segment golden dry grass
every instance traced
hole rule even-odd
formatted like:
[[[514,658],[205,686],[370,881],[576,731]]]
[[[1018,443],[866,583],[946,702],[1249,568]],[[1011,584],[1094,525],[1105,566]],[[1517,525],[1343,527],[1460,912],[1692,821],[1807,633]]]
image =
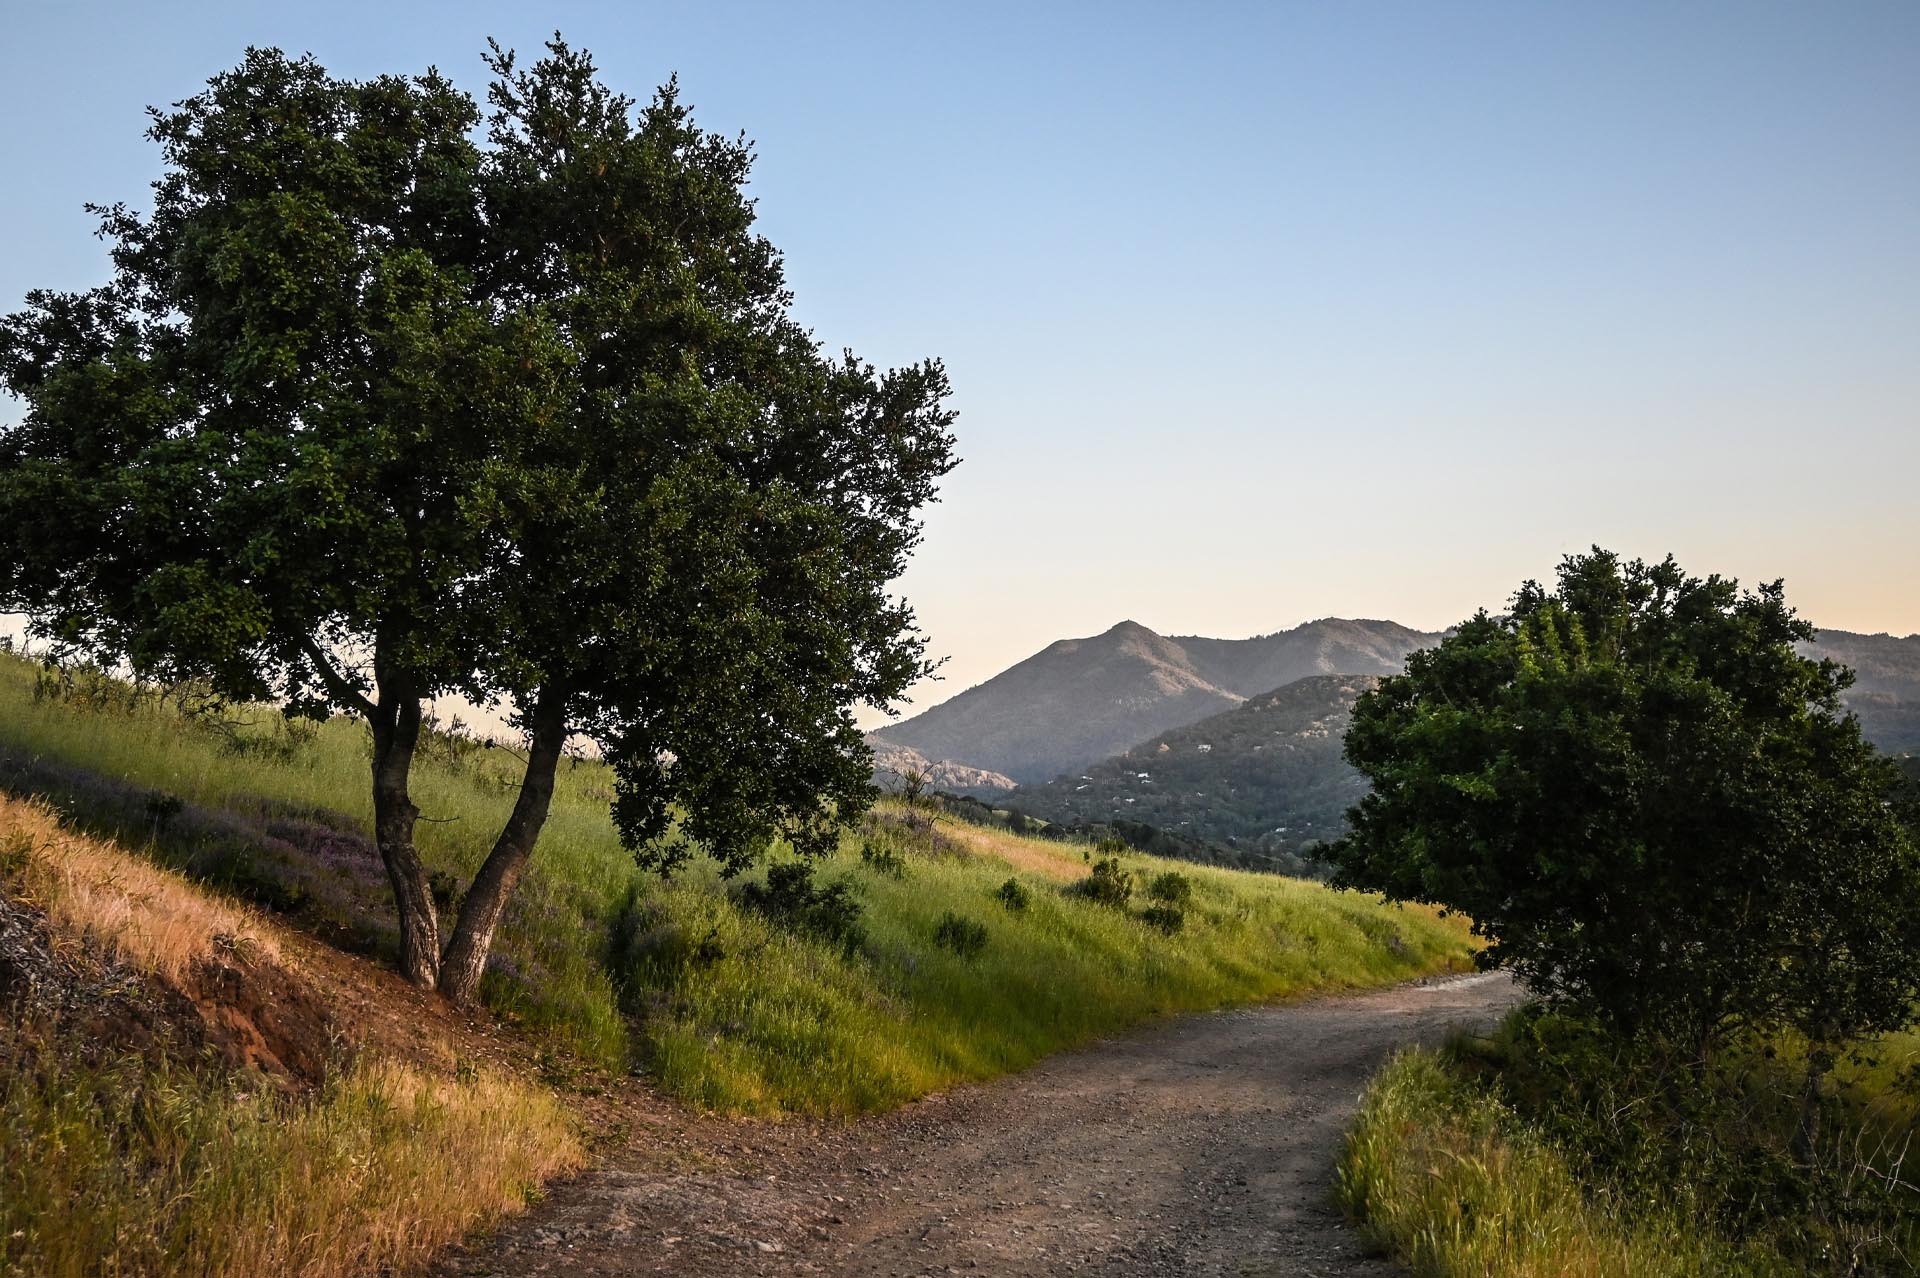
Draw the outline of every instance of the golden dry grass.
[[[578,1122],[553,1094],[502,1071],[454,1064],[444,1071],[371,1057],[310,1096],[294,1096],[222,1070],[112,1051],[69,1040],[57,1026],[14,1044],[0,1031],[0,1274],[71,1278],[102,1274],[211,1278],[339,1278],[411,1268],[463,1235],[523,1206],[546,1180],[585,1162]],[[285,947],[269,922],[105,842],[73,833],[43,804],[0,797],[0,886],[45,912],[58,943],[84,942],[180,988],[219,947],[241,946],[277,959]]]
[[[0,845],[22,879],[28,899],[64,928],[107,949],[126,962],[178,986],[195,967],[209,959],[219,945],[248,947],[270,958],[280,957],[270,929],[248,910],[216,898],[181,878],[106,843],[63,828],[54,812],[42,803],[0,795]]]
[[[1050,845],[1009,835],[1003,832],[954,820],[942,820],[940,824],[941,835],[974,855],[1002,859],[1012,868],[1036,874],[1058,882],[1070,882],[1084,877],[1087,871],[1077,847],[1062,844]]]
[[[583,1164],[575,1123],[551,1094],[489,1070],[448,1079],[388,1061],[365,1064],[309,1101],[294,1100],[265,1087],[239,1093],[218,1078],[167,1064],[125,1060],[93,1067],[43,1055],[27,1059],[0,1086],[0,1273],[72,1278],[103,1274],[211,1278],[344,1278],[409,1269],[470,1231],[522,1207],[545,1180]]]

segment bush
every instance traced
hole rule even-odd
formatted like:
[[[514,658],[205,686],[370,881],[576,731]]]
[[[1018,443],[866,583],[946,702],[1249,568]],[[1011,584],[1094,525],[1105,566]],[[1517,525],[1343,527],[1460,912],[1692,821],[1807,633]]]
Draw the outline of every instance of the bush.
[[[869,838],[862,842],[861,855],[862,863],[874,871],[896,879],[904,879],[906,875],[906,861],[899,851],[886,841]]]
[[[964,959],[973,959],[983,952],[988,940],[988,931],[984,924],[964,918],[950,911],[942,916],[934,931],[935,944],[949,950]]]
[[[1028,909],[1031,899],[1031,891],[1013,877],[1009,877],[993,894],[1009,911],[1018,912]]]
[[[735,901],[762,914],[781,926],[810,934],[838,948],[850,957],[864,946],[867,939],[859,921],[863,906],[853,895],[852,885],[844,879],[823,887],[813,884],[813,866],[800,861],[778,863],[768,867],[766,883],[748,882],[735,891]]]
[[[1126,909],[1133,893],[1134,875],[1123,868],[1115,857],[1103,857],[1093,863],[1091,875],[1076,886],[1081,894],[1098,903],[1120,909]]]
[[[1178,933],[1184,926],[1185,912],[1176,906],[1157,904],[1143,911],[1140,917],[1146,923],[1166,935]]]
[[[1116,857],[1124,854],[1131,850],[1126,842],[1117,836],[1110,834],[1098,840],[1095,846],[1095,851],[1104,857]]]
[[[1157,901],[1173,907],[1184,907],[1191,902],[1193,891],[1192,879],[1178,871],[1167,871],[1155,877],[1146,888],[1147,895]]]

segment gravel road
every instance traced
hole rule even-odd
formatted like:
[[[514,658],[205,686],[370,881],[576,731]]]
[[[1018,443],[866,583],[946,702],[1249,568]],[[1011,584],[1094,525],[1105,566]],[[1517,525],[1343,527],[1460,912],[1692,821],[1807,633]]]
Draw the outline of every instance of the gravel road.
[[[1438,1041],[1453,1027],[1489,1024],[1518,997],[1504,976],[1477,974],[1356,995],[1170,1019],[1055,1058],[1019,1075],[931,1097],[880,1118],[841,1126],[692,1119],[667,1107],[640,1117],[630,1142],[602,1168],[561,1187],[495,1240],[443,1261],[442,1277],[676,1274],[689,1278],[803,1274],[856,1275],[1263,1275],[1339,1278],[1397,1273],[1354,1234],[1331,1203],[1330,1184],[1341,1135],[1369,1073],[1401,1043]]]

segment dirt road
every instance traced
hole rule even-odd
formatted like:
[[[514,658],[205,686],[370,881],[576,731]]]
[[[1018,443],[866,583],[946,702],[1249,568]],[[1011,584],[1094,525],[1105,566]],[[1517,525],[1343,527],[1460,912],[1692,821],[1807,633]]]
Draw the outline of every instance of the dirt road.
[[[1348,1229],[1329,1199],[1340,1136],[1368,1074],[1396,1045],[1440,1039],[1452,1026],[1489,1023],[1517,997],[1504,976],[1472,976],[1362,995],[1172,1019],[1053,1059],[1024,1074],[934,1097],[882,1118],[845,1126],[704,1121],[661,1113],[645,1116],[624,1156],[554,1193],[496,1241],[445,1262],[442,1275],[726,1275],[1055,1275],[1280,1275],[1325,1278],[1394,1273]]]

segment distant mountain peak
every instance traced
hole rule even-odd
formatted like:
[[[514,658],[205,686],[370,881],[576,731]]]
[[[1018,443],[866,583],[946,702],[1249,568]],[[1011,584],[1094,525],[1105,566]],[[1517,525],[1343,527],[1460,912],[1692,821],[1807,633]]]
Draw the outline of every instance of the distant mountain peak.
[[[1125,751],[1158,734],[1218,714],[1306,677],[1398,673],[1410,652],[1438,643],[1442,634],[1419,631],[1389,620],[1325,617],[1249,640],[1161,635],[1133,619],[1122,620],[1095,636],[1060,640],[1005,671],[910,718],[881,727],[869,739],[916,750],[928,760],[999,774],[1022,784],[1040,783]],[[1814,648],[1846,662],[1860,677],[1846,699],[1876,743],[1892,751],[1920,749],[1920,639],[1822,630]]]
[[[1390,623],[1326,618],[1271,635],[1239,640],[1163,636],[1133,619],[1122,620],[1095,637],[1059,640],[999,675],[909,719],[877,729],[872,739],[917,750],[930,759],[959,761],[1031,784],[1121,751],[1161,731],[1208,717],[1302,677],[1335,673],[1376,674],[1399,671],[1408,653],[1439,638]]]

